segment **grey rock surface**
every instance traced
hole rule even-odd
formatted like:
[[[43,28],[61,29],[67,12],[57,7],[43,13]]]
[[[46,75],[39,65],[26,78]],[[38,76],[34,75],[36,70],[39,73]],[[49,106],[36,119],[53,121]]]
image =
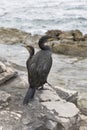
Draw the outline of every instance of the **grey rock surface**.
[[[28,85],[26,76],[26,72],[20,72],[18,77],[17,77],[6,84],[1,85],[1,89],[2,89],[11,94],[11,99],[9,102],[8,106],[3,107],[3,110],[0,111],[0,126],[2,129],[2,130],[4,129],[9,130],[7,129],[16,130],[59,130],[78,130],[79,128],[79,124],[80,120],[79,115],[79,111],[77,107],[72,103],[67,102],[59,97],[54,89],[47,85],[46,85],[43,87],[47,89],[42,91],[43,90],[37,90],[34,99],[30,102],[28,106],[23,106],[22,104],[24,96],[28,88]],[[25,76],[25,80],[23,80],[24,78]],[[25,83],[26,81],[26,85]],[[73,113],[72,111],[73,109]]]
[[[15,77],[17,74],[18,73],[11,68],[6,66],[4,66],[6,65],[1,62],[0,63],[0,84],[1,84],[7,81],[13,77]]]
[[[1,91],[0,89],[0,105],[2,103],[6,103],[7,102],[11,99],[11,95],[4,91]]]

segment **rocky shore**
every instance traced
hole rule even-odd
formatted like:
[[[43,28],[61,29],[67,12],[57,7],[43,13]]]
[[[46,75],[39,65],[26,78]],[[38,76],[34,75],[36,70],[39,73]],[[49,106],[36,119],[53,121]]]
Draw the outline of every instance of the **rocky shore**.
[[[60,30],[51,30],[45,33],[48,35],[54,35],[58,40],[55,39],[52,43],[48,43],[54,52],[58,54],[62,54],[72,56],[71,58],[59,55],[58,60],[59,60],[59,64],[57,66],[56,60],[55,63],[55,67],[58,66],[58,73],[57,75],[59,75],[58,81],[58,85],[52,85],[52,87],[48,86],[50,85],[45,84],[46,90],[41,91],[37,91],[34,99],[30,103],[28,106],[23,106],[22,103],[23,99],[28,87],[27,74],[26,67],[21,65],[17,63],[13,63],[9,60],[8,62],[6,58],[7,57],[0,57],[0,130],[55,130],[86,130],[87,128],[87,93],[86,88],[85,92],[81,93],[81,89],[74,89],[74,86],[77,85],[82,87],[81,84],[86,87],[86,77],[85,79],[87,67],[86,66],[87,61],[86,57],[87,53],[86,51],[87,47],[86,48],[87,40],[87,34],[83,35],[81,31],[77,30],[69,31],[65,32]],[[42,36],[38,35],[33,36],[29,33],[24,32],[17,29],[1,28],[0,29],[0,43],[4,45],[5,44],[14,44],[19,44],[21,43],[26,44],[30,44],[36,47],[38,47],[37,45],[38,39]],[[74,76],[81,71],[82,67],[83,68],[83,72],[82,76],[85,76],[75,79],[74,80],[73,73],[75,73]],[[52,82],[55,80],[52,71],[51,72]],[[67,82],[68,76],[71,71],[71,74],[69,78],[68,82]],[[66,82],[69,83],[70,84],[66,85]],[[73,90],[71,90],[72,85],[73,86]],[[67,89],[65,87],[69,86]],[[67,73],[68,75],[64,74]],[[55,58],[55,56],[52,57]],[[76,72],[73,71],[76,70]]]
[[[86,57],[87,55],[87,34],[84,34],[79,30],[64,31],[60,30],[50,30],[45,33],[45,34],[54,36],[56,37],[54,41],[50,43],[48,43],[51,47],[54,53],[68,55],[75,56]],[[32,44],[37,47],[38,47],[37,42],[38,44],[38,41],[41,36],[42,35],[33,35],[33,37],[30,33],[24,32],[20,30],[12,28],[0,28],[0,43],[10,44],[21,43]]]

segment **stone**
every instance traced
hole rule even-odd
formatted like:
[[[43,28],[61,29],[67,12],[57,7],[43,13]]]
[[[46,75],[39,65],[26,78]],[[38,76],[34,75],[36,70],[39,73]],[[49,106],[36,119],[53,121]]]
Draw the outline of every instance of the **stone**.
[[[50,120],[48,120],[46,124],[46,128],[49,130],[58,130],[58,123]]]
[[[81,126],[79,130],[87,130],[87,126]]]
[[[78,100],[78,104],[77,102],[78,107],[83,114],[87,115],[87,100],[83,98],[83,99]]]
[[[7,102],[11,99],[11,95],[4,91],[1,91],[0,89],[0,105],[2,103],[6,103]]]
[[[78,94],[78,92],[76,91],[63,88],[62,87],[54,86],[54,88],[59,96],[63,99],[65,99],[67,101],[72,102],[76,104],[77,104]]]
[[[87,41],[87,34],[84,35],[84,40]]]
[[[56,93],[55,91],[45,90],[43,90],[43,91],[40,95],[39,97],[41,102],[54,101],[60,101],[61,99]]]
[[[17,76],[17,71],[15,71],[11,68],[9,67],[5,67],[5,64],[4,66],[2,62],[3,67],[2,68],[2,73],[0,73],[0,84],[3,84],[4,83],[13,77]]]
[[[72,34],[74,38],[72,38],[76,41],[79,41],[84,39],[83,33],[79,30],[72,30]]]
[[[19,42],[24,42],[24,40],[27,35],[32,35],[29,33],[27,33],[23,31],[13,28],[7,28],[1,27],[0,30],[0,43],[10,44],[19,43],[17,42],[21,43]]]
[[[16,127],[17,125],[17,124],[20,120],[21,119],[21,115],[16,112],[3,110],[1,111],[0,112],[0,123],[2,130],[13,130],[15,125]],[[15,128],[15,130],[16,130],[16,129]]]
[[[0,73],[5,72],[6,71],[6,67],[5,64],[3,64],[0,60]]]
[[[45,33],[48,35],[53,36],[58,36],[63,32],[60,30],[49,30]]]
[[[79,109],[72,103],[67,102],[63,101],[53,101],[49,102],[42,102],[41,104],[45,106],[48,110],[50,110],[51,113],[55,112],[54,113],[55,116],[58,120],[59,125],[60,123],[60,130],[77,130],[79,128],[80,124],[80,122]]]
[[[77,56],[82,57],[80,56],[85,57],[87,56],[87,48],[83,43],[83,46],[80,45],[79,47],[78,43],[76,44],[70,44],[64,43],[64,40],[63,43],[54,45],[53,48],[52,48],[54,53],[61,54],[75,56]],[[61,42],[62,42],[62,41],[61,40]]]
[[[69,40],[73,40],[73,36],[71,32],[67,31],[68,32],[64,32],[60,34],[58,38],[61,40],[65,39]]]

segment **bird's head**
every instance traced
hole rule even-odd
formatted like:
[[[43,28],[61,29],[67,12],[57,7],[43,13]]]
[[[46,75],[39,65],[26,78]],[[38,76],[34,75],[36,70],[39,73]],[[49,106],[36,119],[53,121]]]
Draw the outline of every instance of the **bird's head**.
[[[25,47],[28,51],[30,54],[30,55],[34,55],[34,51],[35,52],[33,47],[29,45],[23,45],[23,47]]]
[[[44,50],[49,50],[51,48],[48,46],[44,45],[44,43],[49,42],[55,40],[55,37],[54,36],[44,35],[46,36],[42,36],[39,41],[38,43],[40,48]]]
[[[39,42],[44,43],[49,42],[55,40],[55,37],[47,35],[43,36],[42,36],[39,41]]]

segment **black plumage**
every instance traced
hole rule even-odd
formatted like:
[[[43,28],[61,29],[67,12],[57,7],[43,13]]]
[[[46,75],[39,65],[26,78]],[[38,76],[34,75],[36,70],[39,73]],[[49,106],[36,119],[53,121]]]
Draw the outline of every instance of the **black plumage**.
[[[27,103],[31,100],[29,99],[32,99],[35,93],[36,88],[40,88],[39,87],[44,85],[47,81],[47,78],[51,68],[52,64],[52,56],[51,58],[52,53],[50,47],[43,44],[48,41],[52,41],[54,39],[51,37],[47,36],[43,36],[39,41],[38,43],[40,48],[41,48],[41,50],[35,54],[34,53],[34,48],[31,46],[26,46],[27,50],[30,52],[30,56],[26,63],[27,64],[28,76],[28,80],[30,85],[28,90],[24,99],[23,104],[29,104]]]

